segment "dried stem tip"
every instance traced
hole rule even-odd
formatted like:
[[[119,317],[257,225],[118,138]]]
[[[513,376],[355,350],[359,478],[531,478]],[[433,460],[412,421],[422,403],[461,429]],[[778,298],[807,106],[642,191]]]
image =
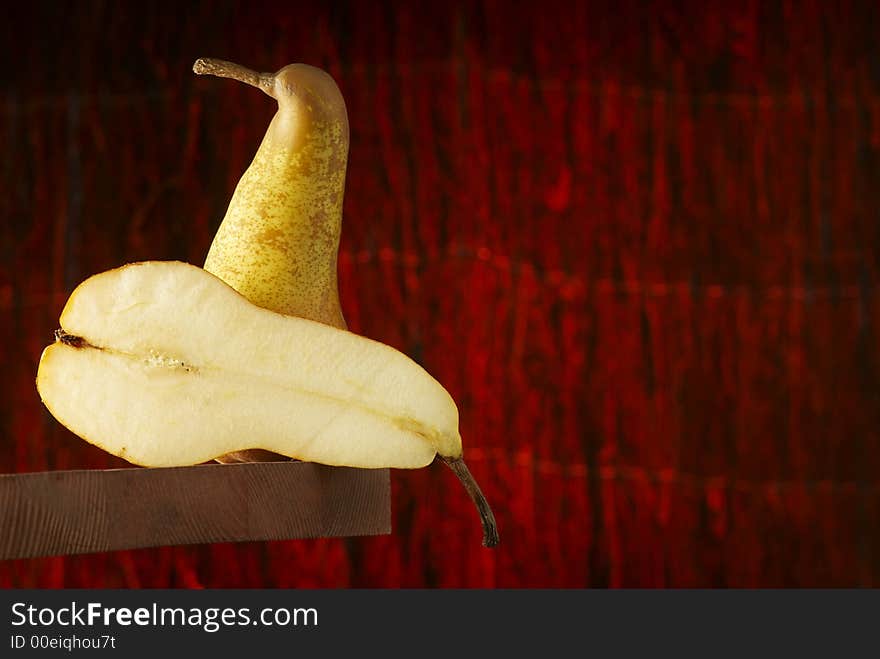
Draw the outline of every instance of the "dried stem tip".
[[[483,545],[487,547],[495,547],[500,540],[494,515],[486,499],[462,458],[450,458],[439,456],[446,465],[451,469],[459,479],[477,508],[483,528]]]
[[[199,75],[210,75],[237,80],[260,89],[270,96],[275,97],[274,89],[275,73],[259,73],[238,64],[214,58],[200,58],[193,64],[193,71]]]

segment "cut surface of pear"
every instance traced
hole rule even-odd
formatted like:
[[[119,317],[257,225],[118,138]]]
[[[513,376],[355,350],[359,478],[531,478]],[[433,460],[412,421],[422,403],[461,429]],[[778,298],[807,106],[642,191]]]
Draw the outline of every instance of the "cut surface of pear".
[[[44,350],[36,382],[43,401],[55,417],[79,436],[113,454],[143,466],[193,465],[239,449],[260,448],[298,459],[332,465],[415,468],[430,464],[436,452],[457,457],[461,452],[456,404],[442,386],[416,363],[389,346],[320,323],[267,311],[250,303],[223,282],[198,267],[176,262],[148,262],[124,267],[91,277],[74,290],[61,316],[60,339]]]

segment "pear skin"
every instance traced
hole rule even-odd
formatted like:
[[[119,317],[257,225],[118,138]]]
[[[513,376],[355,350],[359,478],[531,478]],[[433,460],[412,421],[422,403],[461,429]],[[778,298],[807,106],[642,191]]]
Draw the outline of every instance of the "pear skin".
[[[291,64],[272,74],[258,74],[233,63],[202,58],[194,64],[194,72],[233,78],[258,87],[278,101],[278,109],[252,162],[240,180],[206,258],[204,268],[229,284],[253,303],[276,312],[310,319],[340,328],[346,328],[338,297],[337,282],[337,258],[340,236],[349,141],[349,127],[344,99],[332,77],[320,69],[304,64]]]

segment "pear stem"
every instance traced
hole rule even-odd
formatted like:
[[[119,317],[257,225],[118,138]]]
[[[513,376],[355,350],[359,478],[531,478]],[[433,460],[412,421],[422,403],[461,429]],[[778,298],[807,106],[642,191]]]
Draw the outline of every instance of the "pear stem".
[[[275,73],[259,73],[233,62],[212,58],[200,58],[193,64],[193,72],[199,75],[211,75],[236,80],[260,89],[271,97],[276,98],[274,90]]]
[[[469,471],[462,457],[454,458],[438,456],[456,475],[466,490],[468,494],[476,506],[479,513],[483,529],[483,547],[495,547],[500,540],[494,515],[486,499],[475,480]]]

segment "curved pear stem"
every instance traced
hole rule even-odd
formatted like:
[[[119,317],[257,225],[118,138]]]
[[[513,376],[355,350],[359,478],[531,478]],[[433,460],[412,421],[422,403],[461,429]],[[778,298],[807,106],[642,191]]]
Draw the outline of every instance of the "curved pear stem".
[[[443,456],[438,456],[456,475],[466,490],[468,494],[476,506],[479,513],[483,529],[483,547],[495,547],[500,540],[494,515],[486,499],[462,458],[451,458]]]
[[[193,64],[193,72],[199,75],[211,75],[236,80],[260,89],[271,97],[276,98],[274,87],[275,73],[259,73],[235,63],[213,58],[200,58]]]

